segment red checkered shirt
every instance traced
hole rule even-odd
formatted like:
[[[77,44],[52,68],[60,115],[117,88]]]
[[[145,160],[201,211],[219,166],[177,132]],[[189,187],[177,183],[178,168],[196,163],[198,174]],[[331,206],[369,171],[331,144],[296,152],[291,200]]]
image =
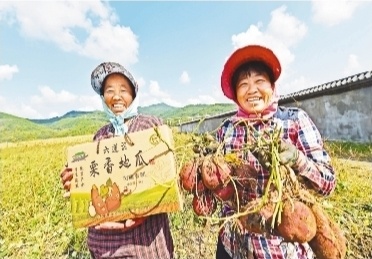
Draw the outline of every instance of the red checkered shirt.
[[[324,149],[321,136],[317,128],[305,111],[297,108],[291,108],[279,107],[277,111],[272,118],[265,122],[259,122],[253,125],[255,129],[259,132],[272,129],[276,126],[282,127],[282,139],[295,145],[304,155],[300,157],[295,166],[297,175],[303,177],[308,186],[324,196],[328,195],[335,189],[335,174],[330,162],[330,157]],[[231,223],[227,223],[221,232],[220,237],[224,245],[226,250],[235,259],[246,258],[283,259],[285,258],[296,259],[307,259],[315,257],[308,244],[289,243],[283,242],[282,238],[278,236],[271,236],[267,238],[262,235],[248,232],[241,234],[237,233]],[[224,122],[217,132],[217,138],[219,142],[224,142],[224,150],[225,154],[235,152],[238,150],[243,150],[244,145],[249,141],[252,131],[248,134],[247,126],[243,123],[237,124],[242,118],[234,116]],[[244,193],[249,200],[261,197],[269,177],[269,172],[263,168],[254,155],[250,151],[238,151],[239,157],[241,157],[257,170],[257,188],[254,190],[250,189],[246,189]],[[229,206],[224,205],[220,214],[224,216],[235,213]]]
[[[173,258],[173,242],[170,230],[168,215],[163,213],[149,216],[142,224],[127,231],[117,230],[97,230],[93,227],[88,229],[88,239],[87,241],[89,250],[93,258],[117,258],[160,259],[169,259]],[[143,130],[163,124],[160,118],[152,116],[144,115],[137,115],[130,124],[128,132],[134,132]],[[115,133],[112,124],[108,124],[99,130],[94,137],[94,140],[109,133]]]

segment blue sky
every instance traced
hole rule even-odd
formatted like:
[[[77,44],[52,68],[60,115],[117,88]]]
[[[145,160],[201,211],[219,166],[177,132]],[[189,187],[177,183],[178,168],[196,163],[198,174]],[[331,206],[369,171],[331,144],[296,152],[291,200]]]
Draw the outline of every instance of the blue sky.
[[[140,106],[146,106],[162,102],[178,107],[200,103],[209,104],[230,102],[220,91],[220,76],[225,60],[234,50],[247,44],[260,44],[273,49],[282,63],[282,73],[277,83],[278,94],[287,94],[372,69],[372,21],[371,17],[372,3],[367,1],[324,0],[320,1],[256,1],[223,2],[199,1],[172,2],[112,1],[107,2],[91,1],[0,1],[0,111],[25,118],[48,118],[62,115],[71,110],[101,110],[101,100],[90,87],[90,73],[102,61],[115,61],[121,63],[132,72],[139,84]]]

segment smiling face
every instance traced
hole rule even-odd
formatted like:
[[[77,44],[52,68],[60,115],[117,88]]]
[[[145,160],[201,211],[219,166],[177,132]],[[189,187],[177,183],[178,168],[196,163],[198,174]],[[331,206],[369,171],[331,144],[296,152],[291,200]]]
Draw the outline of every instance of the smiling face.
[[[121,113],[126,110],[133,101],[134,97],[134,91],[132,86],[129,80],[122,74],[115,73],[106,77],[103,83],[103,94],[105,102],[108,107],[113,113],[117,115]]]
[[[265,72],[265,67],[259,66],[258,67],[252,66],[247,66],[237,71],[234,81],[235,86],[236,102],[246,113],[251,114],[260,114],[270,105],[270,101],[273,94],[273,90],[274,86],[271,82],[268,72]]]

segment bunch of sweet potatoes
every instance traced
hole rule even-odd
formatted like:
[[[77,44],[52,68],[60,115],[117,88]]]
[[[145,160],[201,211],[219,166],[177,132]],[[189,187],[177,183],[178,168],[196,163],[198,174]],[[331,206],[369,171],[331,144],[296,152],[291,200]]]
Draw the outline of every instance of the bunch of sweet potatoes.
[[[234,188],[230,182],[231,167],[221,159],[221,157],[212,155],[208,155],[202,158],[196,158],[185,163],[181,169],[179,176],[181,185],[185,191],[192,193],[194,194],[193,203],[193,208],[195,213],[200,216],[205,216],[210,215],[215,211],[217,202],[218,200],[225,201],[231,198],[234,192]]]
[[[346,254],[346,238],[339,227],[326,213],[311,194],[305,191],[307,197],[311,196],[311,201],[303,198],[295,192],[301,192],[301,187],[292,171],[286,171],[282,165],[276,173],[280,179],[279,183],[290,182],[291,188],[284,185],[278,186],[272,184],[266,187],[264,197],[252,199],[245,193],[247,189],[252,190],[257,190],[257,173],[254,167],[248,164],[227,162],[224,156],[218,152],[208,152],[214,149],[209,146],[194,146],[194,152],[201,155],[184,164],[179,174],[180,183],[184,190],[194,195],[192,204],[194,212],[200,216],[208,216],[214,213],[218,201],[227,203],[234,207],[241,226],[249,231],[264,234],[272,234],[280,236],[287,242],[309,243],[317,259],[344,259]]]

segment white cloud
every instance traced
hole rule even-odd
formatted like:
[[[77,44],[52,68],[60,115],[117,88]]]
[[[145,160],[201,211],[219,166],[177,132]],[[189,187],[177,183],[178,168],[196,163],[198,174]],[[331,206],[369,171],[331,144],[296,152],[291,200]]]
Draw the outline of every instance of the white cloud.
[[[206,104],[227,103],[235,103],[229,99],[225,96],[221,90],[221,86],[219,85],[214,85],[212,86],[211,86],[207,89],[203,89],[203,91],[199,91],[200,93],[194,97],[192,98],[187,99],[186,103],[183,105],[196,104]]]
[[[14,101],[10,101],[5,98],[6,97],[0,96],[0,111],[6,113],[16,116],[24,118],[43,118],[42,114],[35,109],[31,106],[22,102],[20,103],[14,103]]]
[[[84,95],[78,96],[63,90],[58,93],[48,87],[39,87],[40,95],[34,95],[28,100],[21,100],[18,102],[11,101],[0,95],[0,111],[24,118],[37,119],[54,117],[63,115],[71,110],[86,111],[102,110],[102,106],[101,99],[96,95]]]
[[[250,25],[247,31],[232,36],[233,45],[235,49],[244,46],[248,44],[261,44],[273,49],[278,48],[287,48],[292,46],[304,38],[307,33],[307,26],[303,22],[299,20],[294,16],[286,12],[286,6],[282,6],[271,12],[271,19],[265,31],[261,22],[256,25]],[[280,47],[276,47],[279,43]]]
[[[0,20],[5,20],[9,23],[16,23],[20,28],[21,33],[26,37],[51,42],[63,50],[69,52],[75,52],[81,55],[100,60],[105,60],[109,59],[127,64],[132,64],[137,62],[138,49],[139,45],[137,41],[137,37],[129,27],[125,27],[117,24],[118,18],[111,8],[104,2],[98,1],[95,2],[91,1],[45,1],[37,2],[37,9],[34,2],[15,1],[0,6]]]
[[[97,95],[85,95],[83,96],[79,96],[78,99],[78,106],[77,110],[82,111],[87,111],[102,110],[102,102],[101,98]]]
[[[356,9],[363,1],[347,0],[329,1],[331,0],[321,1],[317,0],[313,0],[312,3],[313,21],[317,23],[323,24],[327,26],[333,26],[338,24],[345,20],[350,19]]]
[[[19,112],[19,116],[26,118],[42,118],[41,112],[40,114],[36,109],[35,110],[32,106],[25,104],[21,104],[21,108]]]
[[[217,85],[212,87],[211,88],[210,92],[214,94],[212,94],[213,97],[216,101],[216,103],[233,103],[233,101],[227,98],[223,93],[221,89],[221,86]]]
[[[209,95],[200,95],[195,98],[191,98],[187,100],[187,103],[190,104],[212,104],[216,103],[216,99],[212,97]]]
[[[39,94],[31,96],[29,100],[29,104],[25,104],[25,108],[29,107],[28,112],[24,109],[21,111],[17,111],[13,105],[8,111],[12,114],[17,114],[23,117],[32,118],[48,118],[57,116],[61,116],[68,112],[72,110],[87,111],[102,110],[102,105],[101,100],[98,95],[81,95],[79,96],[65,90],[62,90],[58,92],[54,90],[48,86],[42,86],[38,88]],[[31,112],[31,109],[35,111],[36,112]]]
[[[106,60],[111,60],[125,63],[125,64],[137,62],[138,49],[139,45],[137,41],[137,36],[132,32],[130,28],[118,25],[111,25],[108,21],[104,21],[97,27],[92,29],[89,36],[81,49],[79,49],[79,53],[85,56],[92,57],[97,59]]]
[[[347,64],[343,72],[344,77],[345,76],[348,76],[361,72],[361,66],[359,62],[358,57],[355,55],[351,54],[348,59]]]
[[[266,36],[260,30],[259,25],[251,25],[246,32],[243,32],[232,36],[232,42],[235,50],[236,49],[242,47],[248,44],[263,44],[263,42],[268,40]]]
[[[294,79],[289,82],[287,82],[283,85],[280,84],[276,84],[277,94],[280,95],[284,95],[299,91],[305,89],[315,86],[317,83],[309,79],[304,77],[305,76],[301,76],[299,77]]]
[[[167,93],[160,90],[160,86],[159,86],[158,82],[154,81],[150,81],[149,90],[149,94],[155,97],[162,98],[166,98],[170,96]]]
[[[146,86],[146,80],[144,78],[140,77],[137,79],[136,80],[136,81],[138,85],[139,90],[137,91],[141,91],[142,88]]]
[[[19,72],[18,67],[15,65],[0,65],[0,80],[5,80],[3,79],[10,80],[11,80],[14,74]]]
[[[187,71],[183,71],[180,77],[180,81],[182,84],[186,84],[190,82],[190,78],[188,73]]]
[[[144,94],[140,93],[139,96],[140,104],[139,106],[143,107],[159,103],[160,102],[158,98],[155,98],[146,94]]]
[[[278,81],[279,82],[286,78],[287,70],[290,64],[294,62],[295,57],[289,48],[298,42],[303,39],[307,32],[307,28],[305,24],[292,15],[286,13],[286,6],[282,6],[271,12],[271,19],[266,30],[264,30],[262,23],[255,25],[250,25],[247,31],[232,36],[232,42],[234,49],[242,47],[249,44],[256,44],[265,46],[271,49],[276,55],[281,63],[282,71],[281,76]],[[278,22],[281,25],[277,25]]]
[[[78,97],[68,91],[62,90],[58,93],[56,92],[48,86],[40,86],[39,89],[41,95],[35,95],[31,96],[31,103],[37,105],[43,105],[53,103],[51,104],[65,103],[69,103],[76,100],[77,98]]]
[[[159,98],[145,94],[140,94],[140,106],[143,107],[149,106],[154,104],[163,103],[170,105],[170,106],[179,107],[183,106],[183,104],[169,97],[163,98]]]
[[[294,16],[286,13],[286,6],[282,6],[271,13],[272,18],[271,19],[267,29],[267,34],[270,35],[284,43],[287,47],[294,45],[299,41],[303,39],[307,32],[307,27],[304,23],[299,20]]]
[[[142,107],[151,105],[159,103],[165,103],[172,106],[179,107],[183,105],[179,102],[171,98],[171,96],[167,93],[161,90],[159,83],[156,81],[150,80],[150,83],[148,87],[146,87],[144,78],[140,78],[139,81],[141,82],[139,91],[140,105]]]
[[[272,35],[266,32],[260,31],[259,26],[251,25],[246,32],[243,32],[232,36],[232,43],[235,50],[246,45],[252,44],[256,44],[264,46],[270,48],[277,56],[280,61],[282,66],[291,63],[294,59],[293,55],[288,48],[281,40],[276,38]]]

